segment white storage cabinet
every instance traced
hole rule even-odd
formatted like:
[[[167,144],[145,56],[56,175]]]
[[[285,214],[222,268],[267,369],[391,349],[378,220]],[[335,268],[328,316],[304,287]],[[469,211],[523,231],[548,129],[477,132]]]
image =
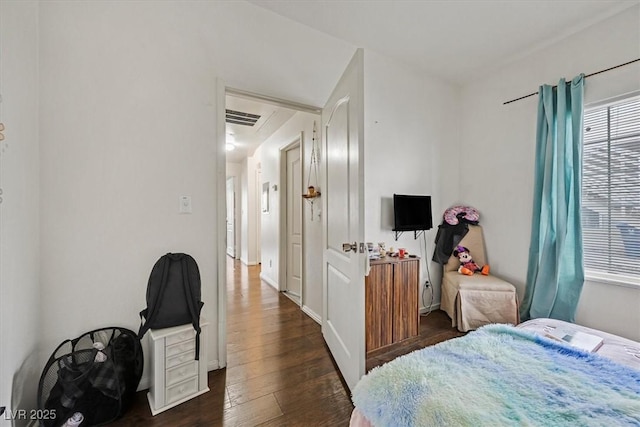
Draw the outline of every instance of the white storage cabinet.
[[[152,414],[155,415],[209,391],[207,373],[207,332],[208,322],[201,318],[200,325],[201,329],[200,338],[200,355],[199,360],[195,360],[195,332],[191,324],[168,328],[149,331],[150,357],[152,381],[150,389],[147,395]]]

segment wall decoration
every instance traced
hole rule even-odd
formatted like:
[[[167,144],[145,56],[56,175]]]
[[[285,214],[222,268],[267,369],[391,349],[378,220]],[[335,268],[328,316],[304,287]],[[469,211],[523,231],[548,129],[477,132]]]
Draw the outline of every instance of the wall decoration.
[[[316,123],[314,120],[313,127],[312,145],[307,186],[307,192],[301,196],[310,203],[311,213],[310,218],[313,222],[314,210],[314,200],[321,195],[318,186],[318,162],[319,164],[318,154],[316,146]]]

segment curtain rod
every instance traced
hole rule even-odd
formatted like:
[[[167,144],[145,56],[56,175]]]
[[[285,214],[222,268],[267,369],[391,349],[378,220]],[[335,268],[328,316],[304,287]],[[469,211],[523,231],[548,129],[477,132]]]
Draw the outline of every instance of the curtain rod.
[[[622,67],[640,61],[640,58],[639,58],[627,62],[622,64],[617,65],[609,68],[592,73],[585,76],[585,78],[589,77]],[[508,101],[504,102],[503,105],[504,105],[518,101],[538,94],[537,90],[536,92]],[[557,87],[557,84],[552,87]],[[571,82],[567,82],[568,85]]]

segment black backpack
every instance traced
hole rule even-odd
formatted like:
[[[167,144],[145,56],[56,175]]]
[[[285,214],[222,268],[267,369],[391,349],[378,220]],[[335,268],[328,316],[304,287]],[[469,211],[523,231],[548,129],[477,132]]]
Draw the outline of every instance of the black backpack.
[[[200,314],[203,304],[201,300],[201,283],[199,271],[196,261],[189,254],[179,253],[167,253],[158,260],[152,270],[149,278],[146,297],[147,308],[140,312],[141,320],[144,316],[144,322],[141,326],[137,337],[141,339],[148,329],[158,329],[188,324],[192,324],[196,334],[195,360],[199,360],[199,341],[200,327],[199,322]]]

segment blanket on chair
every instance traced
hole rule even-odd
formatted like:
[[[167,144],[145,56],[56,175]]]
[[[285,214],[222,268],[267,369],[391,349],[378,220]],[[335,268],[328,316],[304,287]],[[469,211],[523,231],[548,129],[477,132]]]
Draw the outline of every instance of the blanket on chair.
[[[451,340],[413,352],[374,369],[360,380],[353,392],[353,402],[374,426],[510,426],[515,425],[540,426],[640,426],[640,372],[601,357],[508,325],[487,325],[461,338]]]

